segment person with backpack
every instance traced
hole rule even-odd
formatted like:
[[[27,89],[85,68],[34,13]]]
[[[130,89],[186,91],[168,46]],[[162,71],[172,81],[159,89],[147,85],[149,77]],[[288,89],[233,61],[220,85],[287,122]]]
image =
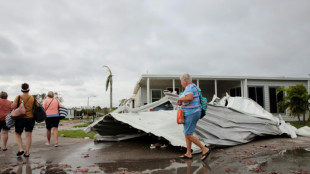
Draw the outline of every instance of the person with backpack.
[[[50,91],[48,93],[48,98],[44,100],[43,104],[43,108],[45,109],[47,116],[46,121],[45,119],[46,126],[46,130],[47,140],[46,145],[50,145],[51,143],[51,131],[53,131],[54,142],[54,146],[57,147],[58,147],[58,128],[60,120],[59,109],[60,106],[61,108],[60,102],[56,99],[54,97],[54,92]]]
[[[16,97],[11,107],[12,109],[16,109],[17,108],[23,103],[26,111],[26,114],[21,118],[15,120],[15,131],[16,139],[19,149],[19,150],[16,155],[19,156],[25,155],[23,156],[26,157],[26,158],[30,156],[30,149],[32,142],[32,133],[35,123],[33,111],[34,105],[38,106],[38,103],[35,103],[35,100],[33,96],[29,95],[30,87],[29,89],[29,84],[25,83],[24,82],[21,86],[21,91],[23,94]],[[26,145],[25,152],[23,147],[22,138],[21,136],[24,130],[25,130],[26,141]]]
[[[187,150],[185,154],[179,157],[183,159],[192,159],[191,147],[193,143],[200,147],[202,151],[202,155],[201,159],[202,161],[206,159],[212,150],[208,148],[201,143],[193,134],[195,130],[197,122],[201,117],[201,109],[200,102],[199,91],[197,87],[193,82],[192,84],[192,79],[190,75],[188,74],[184,74],[180,77],[181,83],[181,84],[185,89],[183,93],[178,100],[178,105],[182,108],[184,116],[184,121],[183,128],[184,126],[183,134],[184,132],[187,148]]]
[[[11,101],[7,100],[8,96],[9,95],[5,92],[1,91],[0,106],[0,133],[2,133],[2,135],[0,135],[0,141],[2,137],[2,149],[3,151],[7,151],[8,131],[11,129],[6,126],[6,118],[7,114],[11,111]]]

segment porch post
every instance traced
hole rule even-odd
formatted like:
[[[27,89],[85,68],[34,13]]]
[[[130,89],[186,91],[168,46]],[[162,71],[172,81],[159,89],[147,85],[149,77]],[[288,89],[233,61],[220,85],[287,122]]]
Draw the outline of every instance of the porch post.
[[[197,86],[199,89],[199,79],[197,79]]]
[[[173,91],[172,91],[174,94],[175,90],[175,79],[173,79]]]
[[[147,81],[147,104],[151,103],[150,102],[150,80],[148,76]]]
[[[244,97],[244,93],[243,89],[244,91],[243,81],[241,79],[240,83],[241,91],[241,97]]]
[[[247,83],[247,79],[245,79],[244,82],[244,97],[248,97],[248,88],[247,85],[248,87]]]
[[[217,80],[215,78],[214,82],[215,94],[217,96],[218,96],[217,91]]]

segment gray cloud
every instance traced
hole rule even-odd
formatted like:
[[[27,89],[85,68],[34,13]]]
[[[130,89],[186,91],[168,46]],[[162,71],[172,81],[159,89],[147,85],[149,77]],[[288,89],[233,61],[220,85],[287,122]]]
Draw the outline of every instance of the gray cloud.
[[[119,1],[86,1],[78,0],[44,1],[32,0],[27,2],[7,1],[0,2],[0,59],[1,63],[0,76],[0,90],[7,90],[10,96],[18,95],[21,82],[30,82],[33,94],[50,90],[57,91],[63,95],[66,105],[73,106],[84,106],[88,96],[97,95],[92,100],[92,104],[104,106],[109,106],[109,93],[105,91],[105,81],[108,73],[102,66],[107,65],[111,68],[114,75],[114,106],[121,99],[131,95],[135,84],[141,74],[181,74],[185,72],[193,74],[218,75],[289,76],[306,77],[309,73],[308,66],[310,53],[308,47],[310,40],[309,1],[291,1],[287,0],[265,1],[258,0],[252,1],[191,1],[133,1],[129,0]]]

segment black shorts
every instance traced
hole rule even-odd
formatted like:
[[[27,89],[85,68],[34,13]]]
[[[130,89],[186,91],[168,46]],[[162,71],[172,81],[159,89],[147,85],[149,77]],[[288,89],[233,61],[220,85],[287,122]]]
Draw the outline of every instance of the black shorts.
[[[15,122],[15,132],[18,133],[22,133],[24,129],[27,132],[32,132],[35,124],[35,120],[32,118],[22,118],[20,119],[16,119]]]
[[[0,133],[2,129],[6,131],[10,130],[11,129],[6,126],[6,121],[0,121]]]
[[[58,126],[60,121],[60,117],[47,117],[45,121],[46,125],[46,129],[51,130],[51,128],[56,127],[54,128],[58,128]]]

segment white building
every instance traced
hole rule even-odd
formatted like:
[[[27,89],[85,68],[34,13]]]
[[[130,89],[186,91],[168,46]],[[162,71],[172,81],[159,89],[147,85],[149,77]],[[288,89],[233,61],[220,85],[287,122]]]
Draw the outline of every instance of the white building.
[[[248,97],[252,99],[258,103],[268,111],[272,113],[277,113],[277,102],[283,99],[283,94],[276,95],[276,89],[281,86],[294,86],[297,84],[303,84],[308,89],[308,93],[310,93],[310,78],[282,77],[262,77],[240,76],[219,76],[197,75],[191,75],[194,83],[201,88],[203,96],[206,96],[209,102],[211,100],[214,94],[221,98],[226,94],[226,92],[232,96],[239,96]],[[137,107],[156,101],[163,97],[163,91],[166,90],[179,92],[184,90],[179,79],[180,79],[180,75],[154,75],[144,74],[137,83],[134,89],[133,107]],[[287,117],[286,120],[290,120]]]

